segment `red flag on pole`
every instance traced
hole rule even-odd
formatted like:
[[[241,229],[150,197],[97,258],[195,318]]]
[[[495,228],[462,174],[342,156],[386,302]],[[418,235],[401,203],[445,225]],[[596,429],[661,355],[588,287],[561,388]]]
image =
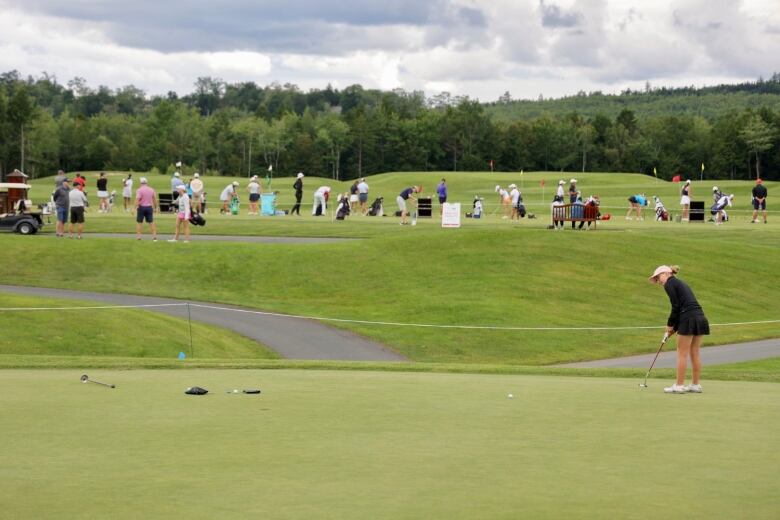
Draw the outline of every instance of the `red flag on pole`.
[[[545,181],[543,178],[540,182],[540,186],[543,187],[544,187],[545,183]]]
[[[681,182],[681,177],[680,175],[676,175],[672,178],[672,182],[677,183]]]

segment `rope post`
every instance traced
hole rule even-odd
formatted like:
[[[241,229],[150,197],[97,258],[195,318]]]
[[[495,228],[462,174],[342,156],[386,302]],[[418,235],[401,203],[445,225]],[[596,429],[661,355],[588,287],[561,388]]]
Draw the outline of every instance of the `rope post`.
[[[192,330],[191,317],[190,308],[190,304],[191,303],[187,302],[187,306],[188,324],[189,328],[190,350],[190,354],[191,358],[194,357],[193,340]]]

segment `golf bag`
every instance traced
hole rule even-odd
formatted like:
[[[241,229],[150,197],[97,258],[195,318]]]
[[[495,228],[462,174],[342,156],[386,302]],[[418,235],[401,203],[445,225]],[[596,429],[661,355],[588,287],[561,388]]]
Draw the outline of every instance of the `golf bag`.
[[[202,217],[200,213],[193,211],[191,214],[189,221],[192,225],[199,226],[205,226],[206,222],[205,218]]]
[[[669,221],[669,214],[660,200],[656,200],[655,208],[656,218],[657,221]]]
[[[516,207],[518,214],[520,218],[524,218],[526,215],[526,209],[523,203],[523,200],[522,195],[519,195],[518,200]]]
[[[383,211],[383,198],[379,197],[373,202],[368,212],[368,216],[383,216],[384,212]]]
[[[231,200],[229,208],[232,215],[238,215],[240,208],[239,198],[234,196]]]
[[[350,202],[348,196],[343,196],[339,198],[336,216],[336,220],[344,220],[346,216],[350,214]]]

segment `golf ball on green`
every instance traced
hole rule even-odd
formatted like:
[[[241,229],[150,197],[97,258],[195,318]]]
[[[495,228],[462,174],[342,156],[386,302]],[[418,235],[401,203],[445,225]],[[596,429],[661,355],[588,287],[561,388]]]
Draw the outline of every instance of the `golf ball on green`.
[[[509,393],[507,396],[507,398],[511,399],[513,398],[513,394]]]

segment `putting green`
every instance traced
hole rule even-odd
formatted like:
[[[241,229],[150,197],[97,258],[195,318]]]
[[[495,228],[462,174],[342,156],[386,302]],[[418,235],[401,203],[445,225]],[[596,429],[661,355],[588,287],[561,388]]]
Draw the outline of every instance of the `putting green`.
[[[775,518],[780,504],[776,486],[777,432],[780,427],[780,384],[706,381],[703,395],[664,395],[659,380],[643,391],[636,380],[487,375],[327,371],[191,370],[89,371],[90,378],[117,384],[116,390],[78,382],[80,372],[69,370],[3,370],[0,379],[0,432],[0,503],[7,518],[446,518],[708,518]],[[183,395],[186,386],[206,386],[212,393],[200,397]],[[261,387],[261,396],[226,394],[226,390]]]

